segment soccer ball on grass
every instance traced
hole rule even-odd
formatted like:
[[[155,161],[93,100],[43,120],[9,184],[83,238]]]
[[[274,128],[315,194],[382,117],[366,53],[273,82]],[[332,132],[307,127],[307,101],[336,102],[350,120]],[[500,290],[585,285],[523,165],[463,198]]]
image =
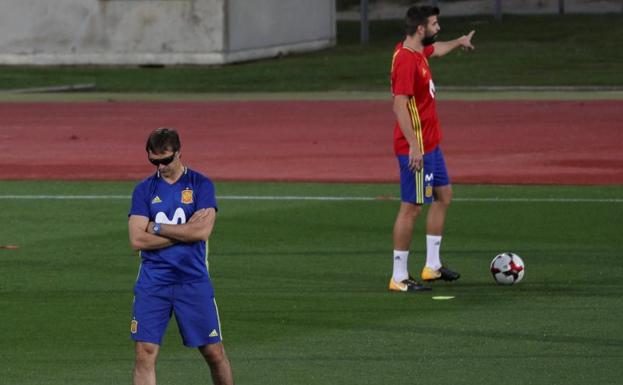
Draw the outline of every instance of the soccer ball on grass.
[[[490,267],[491,272],[496,282],[503,285],[512,285],[521,281],[524,275],[525,269],[523,260],[516,254],[510,252],[506,252],[497,255],[492,261]]]

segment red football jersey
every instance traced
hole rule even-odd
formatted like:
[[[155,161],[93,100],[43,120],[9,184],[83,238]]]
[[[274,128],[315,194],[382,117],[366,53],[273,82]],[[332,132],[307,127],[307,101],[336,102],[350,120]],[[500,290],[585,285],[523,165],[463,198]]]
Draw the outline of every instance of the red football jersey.
[[[412,126],[418,139],[422,153],[427,153],[433,150],[439,143],[441,139],[441,130],[435,104],[435,89],[427,59],[434,53],[434,45],[425,46],[422,53],[404,47],[402,42],[396,46],[392,60],[391,77],[392,94],[409,96],[408,108],[411,118]],[[408,155],[409,146],[396,120],[394,131],[394,150],[397,155]]]

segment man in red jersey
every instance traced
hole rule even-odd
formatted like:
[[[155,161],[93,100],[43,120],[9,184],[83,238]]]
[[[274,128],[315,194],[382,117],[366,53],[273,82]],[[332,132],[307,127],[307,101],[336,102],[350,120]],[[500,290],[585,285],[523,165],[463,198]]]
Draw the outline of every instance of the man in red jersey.
[[[406,38],[396,46],[392,60],[391,79],[393,98],[393,109],[397,120],[394,130],[394,149],[400,166],[401,184],[401,205],[393,228],[394,258],[393,273],[389,283],[389,291],[408,292],[428,291],[432,289],[419,283],[409,275],[407,264],[415,221],[422,210],[423,204],[430,204],[426,221],[427,255],[421,278],[425,281],[445,280],[454,281],[461,275],[443,266],[439,254],[445,216],[452,197],[452,191],[443,156],[439,144],[442,136],[435,105],[435,89],[428,61],[428,57],[440,57],[459,47],[469,50],[474,49],[470,41],[475,31],[451,41],[435,42],[440,28],[438,21],[439,8],[429,6],[413,6],[407,10],[405,28]]]

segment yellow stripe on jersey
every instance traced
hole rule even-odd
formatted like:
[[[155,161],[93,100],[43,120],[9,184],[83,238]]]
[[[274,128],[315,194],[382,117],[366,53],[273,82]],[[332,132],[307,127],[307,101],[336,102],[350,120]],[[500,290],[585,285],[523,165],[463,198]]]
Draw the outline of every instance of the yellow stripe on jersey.
[[[397,56],[400,51],[400,49],[397,49],[394,53],[392,57],[390,72],[391,73],[393,71],[394,67],[395,60]]]
[[[420,150],[423,155],[424,152],[422,129],[421,122],[417,108],[414,95],[409,98],[408,107],[411,116],[412,124]]]
[[[409,98],[408,107],[411,117],[413,129],[422,155],[424,154],[423,138],[421,122],[417,108],[414,95]],[[416,204],[424,204],[424,173],[423,169],[415,172]]]
[[[138,256],[141,261],[141,264],[140,262],[137,274],[136,279],[135,281],[137,282],[140,276],[142,267],[142,251],[140,250],[139,249]]]

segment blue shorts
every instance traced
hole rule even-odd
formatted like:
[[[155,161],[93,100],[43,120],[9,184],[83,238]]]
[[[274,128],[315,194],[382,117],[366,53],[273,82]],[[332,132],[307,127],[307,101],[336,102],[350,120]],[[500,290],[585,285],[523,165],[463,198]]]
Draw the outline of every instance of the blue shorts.
[[[397,155],[400,170],[401,201],[416,204],[428,204],[433,202],[434,198],[434,188],[451,184],[448,175],[444,158],[439,145],[431,152],[424,154],[423,159],[423,167],[421,171],[413,171],[408,168],[408,155]]]
[[[151,286],[143,286],[135,285],[134,294],[133,314],[131,324],[131,338],[136,341],[147,342],[161,345],[163,337],[172,314],[175,316],[184,345],[191,347],[196,347],[220,342],[222,339],[217,306],[214,297],[211,282],[196,282],[192,283]]]

